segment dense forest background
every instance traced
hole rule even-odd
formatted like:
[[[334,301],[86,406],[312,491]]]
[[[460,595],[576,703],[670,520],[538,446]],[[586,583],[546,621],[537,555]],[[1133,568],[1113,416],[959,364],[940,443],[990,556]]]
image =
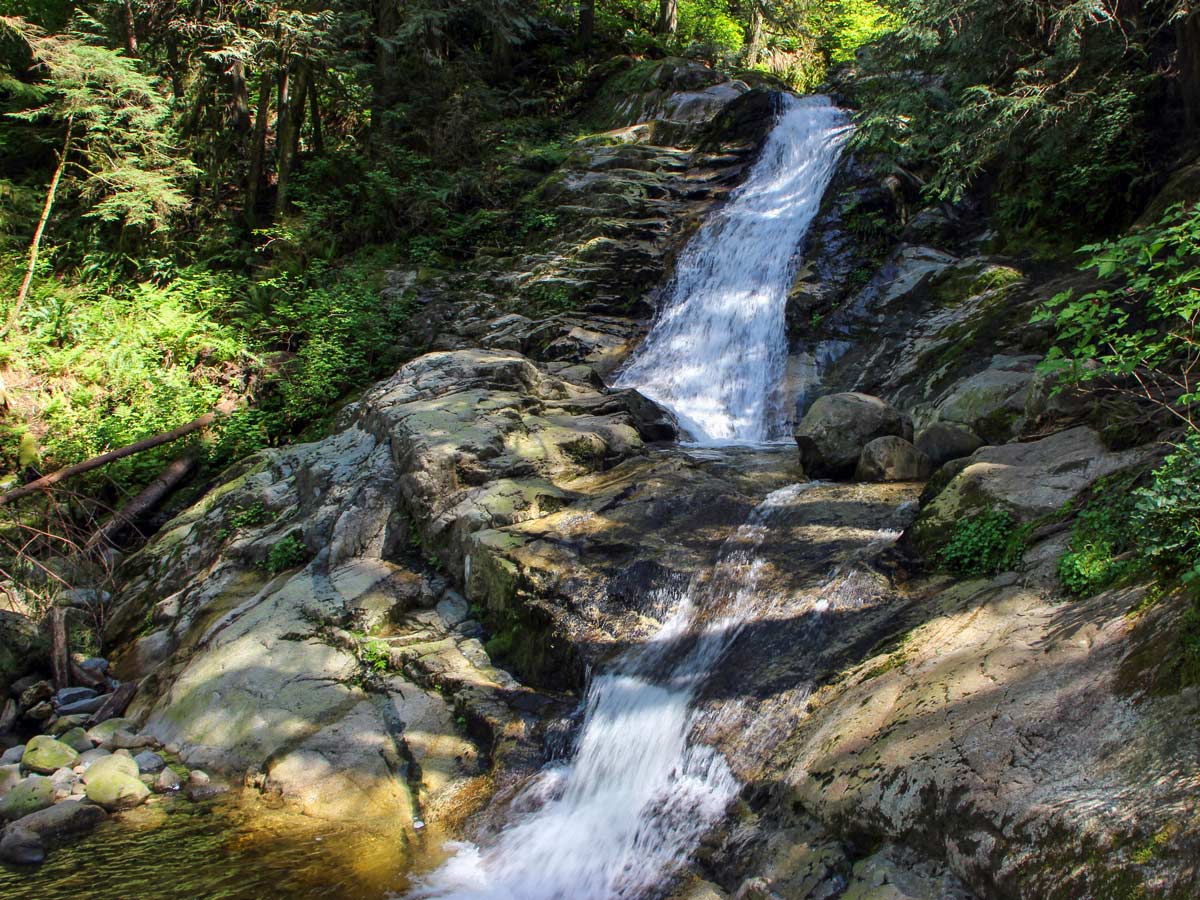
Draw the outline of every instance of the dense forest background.
[[[269,0],[3,0],[0,36],[0,464],[9,486],[221,410],[218,426],[193,434],[189,452],[210,472],[256,448],[320,433],[344,397],[395,368],[409,307],[403,296],[379,290],[387,269],[454,270],[483,253],[500,257],[542,241],[555,227],[555,210],[538,206],[531,188],[569,153],[573,138],[602,128],[588,105],[605,77],[669,55],[696,58],[750,81],[810,90],[829,83],[859,111],[855,150],[880,170],[898,172],[927,201],[983,203],[997,224],[996,250],[1045,258],[1066,257],[1082,243],[1134,268],[1146,247],[1190,246],[1200,232],[1189,212],[1163,210],[1163,243],[1101,244],[1123,233],[1189,153],[1200,118],[1200,16],[1180,0],[588,0],[340,0],[324,4]],[[79,483],[62,519],[93,521],[152,480],[181,452],[179,443],[125,458]],[[1084,312],[1066,302],[1054,319],[1063,336],[1062,359],[1094,358],[1098,338],[1127,330],[1127,310],[1094,298]],[[1166,293],[1142,286],[1171,315],[1193,316],[1191,253],[1180,253]],[[1176,359],[1188,348],[1154,325],[1156,360]]]

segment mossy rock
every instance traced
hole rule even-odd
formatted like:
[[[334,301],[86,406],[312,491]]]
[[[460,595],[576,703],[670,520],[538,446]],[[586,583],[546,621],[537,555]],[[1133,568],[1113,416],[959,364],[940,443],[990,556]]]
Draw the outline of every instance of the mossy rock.
[[[47,735],[39,735],[28,741],[20,763],[25,769],[41,774],[50,774],[61,768],[74,766],[78,759],[80,753],[68,744]]]
[[[98,724],[87,731],[86,736],[98,745],[107,741],[118,731],[126,731],[135,734],[138,730],[138,724],[135,720],[127,718],[112,718]]]
[[[139,805],[150,795],[150,788],[139,779],[137,765],[131,757],[115,754],[97,761],[85,772],[86,795],[89,800],[110,811],[131,808]]]
[[[15,820],[53,805],[54,801],[54,787],[48,778],[38,775],[33,775],[22,780],[0,799],[0,818]]]

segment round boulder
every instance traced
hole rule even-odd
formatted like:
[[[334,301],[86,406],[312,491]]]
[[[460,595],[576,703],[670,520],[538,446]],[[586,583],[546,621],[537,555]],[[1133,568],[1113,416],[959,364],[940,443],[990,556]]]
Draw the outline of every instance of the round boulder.
[[[50,774],[61,768],[74,766],[79,756],[78,751],[68,744],[47,735],[39,735],[28,741],[20,763],[25,769],[41,774]]]
[[[52,805],[55,799],[55,787],[48,778],[36,775],[27,777],[18,783],[0,799],[0,817],[15,820]]]
[[[857,466],[856,477],[859,481],[876,482],[890,482],[917,481],[927,479],[933,470],[929,457],[908,441],[898,436],[885,436],[872,441],[864,447]]]
[[[982,446],[983,442],[970,427],[953,422],[939,421],[931,424],[918,434],[915,441],[916,448],[927,456],[934,467],[939,467],[949,461],[969,456]]]
[[[45,860],[45,849],[39,836],[28,829],[15,824],[7,827],[0,836],[0,860],[14,865],[38,865]]]
[[[865,446],[879,437],[904,435],[906,419],[882,399],[861,393],[849,392],[820,397],[812,406],[795,429],[795,437],[806,473],[817,478],[847,477],[853,473]]]

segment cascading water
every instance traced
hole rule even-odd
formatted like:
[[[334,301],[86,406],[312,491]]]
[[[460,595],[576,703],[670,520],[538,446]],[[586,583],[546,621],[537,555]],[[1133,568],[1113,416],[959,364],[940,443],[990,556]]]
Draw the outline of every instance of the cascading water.
[[[761,549],[771,517],[808,487],[797,484],[769,495],[723,546],[713,570],[695,577],[656,637],[628,652],[589,684],[583,719],[570,759],[547,767],[527,784],[511,804],[503,830],[480,844],[455,843],[452,858],[419,882],[410,897],[451,900],[630,900],[656,895],[687,860],[702,835],[721,819],[740,787],[721,754],[692,738],[700,719],[694,704],[697,692],[763,599],[758,590]],[[745,182],[690,243],[679,264],[668,302],[635,360],[619,379],[673,410],[699,444],[764,443],[776,435],[775,412],[786,359],[784,309],[796,250],[816,213],[850,128],[846,116],[826,98],[782,98],[777,122]]]
[[[673,412],[698,445],[761,444],[781,437],[786,418],[786,399],[779,396],[786,364],[785,304],[794,272],[795,253],[815,217],[851,128],[846,114],[823,96],[797,97],[782,95],[778,120],[744,183],[732,195],[729,202],[708,220],[683,251],[659,316],[631,364],[621,373],[616,385],[635,388]]]
[[[710,578],[695,577],[671,617],[648,644],[627,652],[610,670],[592,680],[585,703],[585,715],[571,760],[546,768],[527,785],[513,803],[508,824],[490,845],[454,844],[455,857],[424,879],[410,897],[448,900],[629,900],[653,895],[688,858],[701,836],[720,819],[740,787],[723,759],[714,749],[688,740],[696,717],[694,695],[761,600],[756,589],[762,562],[757,556],[772,516],[809,486],[793,485],[770,494],[723,546]]]

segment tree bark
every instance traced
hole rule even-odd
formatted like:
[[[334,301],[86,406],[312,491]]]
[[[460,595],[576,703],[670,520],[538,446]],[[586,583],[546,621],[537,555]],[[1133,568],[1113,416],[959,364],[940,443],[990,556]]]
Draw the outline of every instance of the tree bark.
[[[251,130],[251,122],[248,89],[246,84],[244,63],[240,60],[236,60],[232,64],[229,71],[233,98],[233,116],[234,126],[239,135],[249,134]]]
[[[579,7],[579,16],[578,39],[581,48],[586,51],[590,48],[594,37],[595,23],[595,0],[581,0]]]
[[[295,67],[294,78],[290,78],[287,93],[291,96],[281,95],[281,121],[279,125],[277,138],[278,150],[278,174],[275,213],[277,219],[286,212],[288,206],[291,170],[298,145],[300,130],[303,122],[308,75],[308,66],[304,63],[298,63]]]
[[[262,75],[258,106],[254,121],[245,193],[244,219],[251,227],[257,223],[257,204],[263,176],[263,167],[266,151],[265,147],[269,121],[271,98],[274,86],[274,74],[268,71]]]
[[[110,544],[122,531],[155,507],[161,500],[184,480],[192,470],[196,461],[188,455],[175,460],[152,482],[142,491],[109,518],[88,540],[85,545],[85,550],[89,552],[93,551],[103,544]]]
[[[99,709],[87,720],[86,727],[90,728],[104,721],[121,715],[129,705],[138,689],[138,684],[131,682],[125,682],[118,687],[112,693],[108,694]]]
[[[100,467],[106,464],[173,441],[211,425],[219,415],[230,412],[233,404],[223,404],[221,407],[171,431],[164,432],[56,471],[20,487],[0,494],[0,507],[53,486],[67,479]]]
[[[322,124],[320,116],[319,99],[319,94],[315,77],[308,88],[312,143],[312,151],[319,156],[324,154],[324,145]]]
[[[376,156],[381,148],[391,143],[394,137],[391,113],[400,97],[400,76],[395,38],[400,18],[397,0],[378,0],[376,15],[375,34],[379,37],[373,42],[374,52],[374,76],[373,80],[370,131],[370,144]]]
[[[763,16],[761,6],[758,0],[752,0],[751,5],[748,41],[746,55],[746,65],[752,67],[758,64],[761,53]]]
[[[70,686],[69,651],[66,623],[66,608],[55,606],[50,612],[51,644],[51,667],[53,679],[56,688],[60,690]]]
[[[1185,128],[1190,132],[1200,131],[1200,11],[1195,11],[1188,14],[1177,23],[1176,28],[1178,51],[1178,88],[1184,111]]]
[[[127,54],[131,57],[137,58],[139,54],[138,37],[137,39],[136,26],[132,7],[130,0],[126,0],[123,4],[123,27]]]
[[[678,27],[678,0],[660,0],[659,16],[656,27],[656,33],[663,35],[675,35]]]
[[[30,248],[27,270],[18,291],[17,297],[1,336],[11,330],[16,323],[31,286],[40,252],[40,246],[53,206],[57,190],[69,155],[73,133],[73,118],[68,117],[66,124],[66,131],[59,161],[50,183],[41,215],[37,224]]]

